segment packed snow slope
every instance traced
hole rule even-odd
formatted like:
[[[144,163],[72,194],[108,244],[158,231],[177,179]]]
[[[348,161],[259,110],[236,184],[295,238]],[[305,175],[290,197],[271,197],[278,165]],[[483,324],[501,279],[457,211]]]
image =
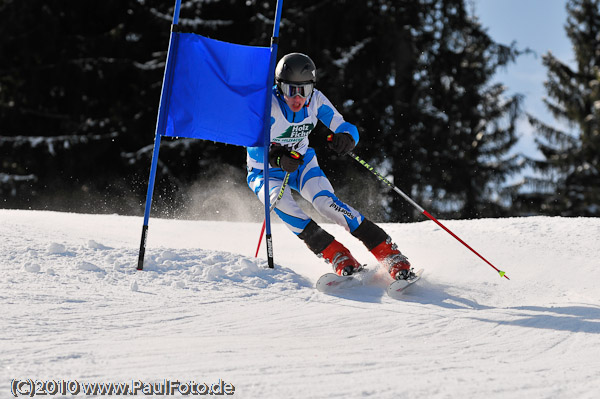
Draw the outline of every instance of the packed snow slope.
[[[323,225],[372,270],[363,285],[329,296],[314,290],[314,282],[330,269],[279,223],[273,225],[276,269],[267,270],[263,247],[258,259],[253,258],[261,224],[150,219],[145,270],[135,271],[143,218],[111,215],[87,215],[32,211],[0,210],[0,398],[9,398],[16,379],[117,383],[179,381],[213,384],[221,380],[235,387],[233,398],[598,398],[600,385],[600,219],[537,217],[444,222],[447,226],[510,277],[507,281],[432,222],[382,225],[417,268],[425,267],[425,275],[400,301],[385,296],[387,277],[360,243],[336,225]]]

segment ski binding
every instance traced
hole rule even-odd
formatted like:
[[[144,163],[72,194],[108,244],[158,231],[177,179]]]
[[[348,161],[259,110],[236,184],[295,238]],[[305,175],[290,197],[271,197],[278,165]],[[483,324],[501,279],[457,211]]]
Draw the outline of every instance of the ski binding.
[[[420,279],[425,269],[421,269],[415,272],[415,277],[411,279],[405,280],[397,280],[388,285],[387,292],[388,296],[395,299],[400,299],[405,290]]]

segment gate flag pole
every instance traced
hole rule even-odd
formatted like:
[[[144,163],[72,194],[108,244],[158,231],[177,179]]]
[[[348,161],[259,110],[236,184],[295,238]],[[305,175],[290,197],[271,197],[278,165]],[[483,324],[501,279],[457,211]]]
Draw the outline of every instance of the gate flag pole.
[[[265,146],[265,169],[266,217],[268,218],[269,201],[268,192],[268,152],[271,102],[277,47],[277,38],[281,13],[282,0],[278,0],[274,30],[270,47],[245,46],[219,41],[191,33],[182,33],[178,27],[179,14],[181,0],[176,0],[160,99],[142,232],[137,270],[143,270],[151,206],[156,174],[161,136],[195,138],[248,147]],[[273,267],[272,248],[268,245],[269,267]],[[270,223],[267,232],[270,240]],[[199,91],[206,95],[198,96]],[[231,113],[232,107],[237,112]]]
[[[271,95],[267,95],[265,103],[263,140],[264,150],[264,164],[263,168],[264,174],[264,198],[266,237],[266,244],[268,267],[274,268],[273,250],[270,219],[270,204],[269,181],[269,155],[271,116]],[[273,35],[271,39],[271,54],[269,67],[269,71],[266,84],[268,88],[272,86],[274,82],[275,64],[276,64],[279,35],[279,28],[281,16],[283,0],[278,0],[276,8],[276,12],[273,30]]]
[[[137,270],[143,270],[144,257],[145,253],[150,212],[155,181],[161,136],[166,131],[164,127],[168,110],[168,99],[170,95],[173,65],[173,61],[177,52],[178,36],[175,34],[179,18],[181,0],[176,0],[174,12],[166,64],[164,73],[158,113],[157,118],[155,137],[149,181],[147,192],[143,225],[138,260]]]

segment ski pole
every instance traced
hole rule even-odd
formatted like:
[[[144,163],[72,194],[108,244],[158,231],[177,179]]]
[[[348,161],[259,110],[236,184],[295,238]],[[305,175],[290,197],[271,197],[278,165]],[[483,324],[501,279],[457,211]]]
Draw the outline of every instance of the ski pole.
[[[497,268],[491,263],[451,231],[428,212],[419,205],[403,192],[384,177],[371,166],[354,153],[349,151],[348,155],[349,155],[377,177],[399,194],[420,212],[433,221],[470,250],[490,266],[499,273],[500,277],[504,277],[510,280],[508,276],[502,271]]]
[[[270,207],[269,212],[273,211],[276,205],[282,197],[287,186],[289,178],[289,174],[287,171],[284,177],[282,185],[277,197]],[[266,224],[266,218],[263,222],[258,244],[255,255],[255,259],[258,255],[258,254],[264,233]]]

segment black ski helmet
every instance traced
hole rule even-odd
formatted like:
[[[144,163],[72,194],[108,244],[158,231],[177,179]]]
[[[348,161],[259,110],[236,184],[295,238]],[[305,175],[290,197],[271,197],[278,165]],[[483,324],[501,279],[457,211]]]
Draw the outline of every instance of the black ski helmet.
[[[291,83],[316,83],[316,67],[311,58],[304,54],[300,53],[290,53],[281,58],[276,67],[275,74],[275,79],[276,83],[282,82]]]

